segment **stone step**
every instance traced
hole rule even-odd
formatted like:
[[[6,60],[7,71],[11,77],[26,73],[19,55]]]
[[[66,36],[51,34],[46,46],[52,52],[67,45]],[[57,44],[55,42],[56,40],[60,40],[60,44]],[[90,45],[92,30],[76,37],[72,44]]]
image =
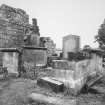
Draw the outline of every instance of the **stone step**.
[[[88,81],[87,81],[86,85],[88,89],[91,87],[100,80],[103,76],[101,75],[99,76],[95,76],[97,77],[93,78]]]
[[[64,84],[61,82],[57,80],[53,79],[49,77],[42,77],[44,78],[40,78],[37,80],[37,84],[42,87],[46,87],[44,88],[49,89],[57,93],[59,92],[63,92],[64,90]]]

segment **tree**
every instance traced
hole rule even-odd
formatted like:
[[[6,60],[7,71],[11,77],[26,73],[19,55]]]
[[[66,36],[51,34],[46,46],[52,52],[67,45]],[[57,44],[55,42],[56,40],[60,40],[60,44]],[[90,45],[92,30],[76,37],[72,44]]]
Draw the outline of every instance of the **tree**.
[[[105,49],[105,19],[104,21],[101,25],[98,31],[98,35],[95,36],[96,42],[100,43],[99,44],[99,46],[101,49]]]
[[[86,50],[90,50],[91,49],[90,45],[84,45],[83,49]]]

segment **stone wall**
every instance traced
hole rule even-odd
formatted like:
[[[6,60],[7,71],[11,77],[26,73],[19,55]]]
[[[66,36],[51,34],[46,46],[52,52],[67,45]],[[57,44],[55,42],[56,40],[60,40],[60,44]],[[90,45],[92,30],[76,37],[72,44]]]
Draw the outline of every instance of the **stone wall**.
[[[58,74],[57,77],[61,76],[59,74],[61,74],[63,75],[66,74],[61,71],[62,70],[66,71],[64,72],[68,71],[69,73],[70,70],[74,71],[73,77],[74,79],[78,79],[82,77],[86,77],[92,74],[97,73],[101,73],[99,74],[103,73],[102,74],[104,73],[104,69],[102,65],[103,64],[102,59],[103,58],[97,55],[98,54],[93,54],[91,59],[86,59],[81,61],[75,62],[70,62],[63,60],[55,60],[53,61],[54,65],[53,63],[53,69],[55,69],[55,74],[56,72]],[[67,77],[68,76],[64,76],[65,80]],[[57,69],[57,72],[56,71]]]
[[[46,66],[47,62],[47,56],[45,48],[44,51],[42,47],[42,49],[40,48],[36,48],[28,47],[30,48],[25,48],[23,52],[22,59],[24,68],[26,72],[25,74],[27,78],[29,78],[33,79],[37,78],[38,73],[40,72],[40,68],[44,66]]]
[[[18,8],[14,8],[4,4],[0,6],[0,47],[20,47],[24,45],[25,43],[25,38],[24,40],[25,36],[27,40],[28,39],[27,36],[27,34],[31,36],[30,40],[32,45],[39,45],[39,37],[36,37],[37,36],[41,35],[40,34],[39,31],[39,27],[37,25],[37,20],[35,19],[33,19],[33,24],[31,24],[33,25],[29,24],[29,15],[23,10]],[[34,37],[35,36],[35,39]]]
[[[98,73],[98,75],[102,75],[105,74],[105,71],[102,65],[103,64],[102,60],[102,56],[98,56],[100,55],[94,53],[94,55],[93,53],[91,59],[86,59],[81,61],[75,62],[70,62],[66,63],[68,62],[58,60],[54,62],[57,62],[54,66],[52,70],[52,74],[51,72],[52,77],[53,77],[62,82],[63,82],[66,87],[75,90],[75,92],[79,92],[86,82],[86,81],[89,75],[90,76],[96,76]],[[67,67],[68,64],[68,69],[64,67]],[[63,64],[63,68],[62,66]]]
[[[52,66],[54,69],[58,69],[61,70],[59,69],[70,70],[75,70],[75,64],[77,63],[73,62],[70,62],[66,60],[53,60],[52,62]]]
[[[8,73],[12,74],[10,73],[17,74],[18,76],[18,71],[19,67],[18,63],[19,59],[18,60],[19,56],[19,53],[15,52],[3,52],[3,59],[2,57],[3,61],[3,67],[7,67]]]
[[[4,53],[0,52],[0,65],[1,67],[3,63],[2,62],[2,58],[3,54]]]
[[[1,4],[0,11],[0,17],[10,20],[8,21],[12,23],[15,22],[13,23],[23,24],[24,25],[29,24],[29,17],[24,10],[18,8],[14,8],[4,4],[2,6]]]
[[[25,27],[28,23],[29,25],[29,17],[26,13],[26,12],[20,9],[17,9],[3,4],[2,6],[1,4],[0,11],[0,47],[21,47],[19,46],[23,45],[24,41],[23,38],[24,40],[24,33]]]
[[[45,66],[47,63],[47,57],[46,50],[41,49],[41,48],[30,49],[26,48],[28,49],[24,49],[23,54],[23,58],[24,64],[26,62],[33,65],[34,68],[36,65],[42,66]]]

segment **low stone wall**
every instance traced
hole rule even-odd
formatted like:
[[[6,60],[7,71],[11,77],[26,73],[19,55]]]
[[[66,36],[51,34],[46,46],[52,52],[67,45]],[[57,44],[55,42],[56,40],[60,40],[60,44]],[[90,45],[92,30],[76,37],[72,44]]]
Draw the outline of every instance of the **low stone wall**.
[[[65,87],[71,90],[72,89],[71,93],[72,92],[75,92],[72,94],[77,94],[81,89],[84,85],[85,81],[86,83],[86,79],[83,75],[80,79],[80,77],[75,79],[75,71],[71,70],[66,70],[52,69],[52,71],[51,72],[53,73],[51,73],[52,77],[58,80],[59,81],[63,82]]]
[[[53,60],[52,63],[52,67],[55,69],[61,69],[70,70],[68,69],[72,70],[75,70],[75,64],[77,63],[73,62],[70,62],[66,60]]]
[[[69,62],[67,63],[67,62],[66,60],[66,64],[65,66],[64,64],[62,68],[62,65],[61,65],[63,62],[65,64],[65,60],[64,62],[63,61],[61,62],[57,61],[57,65],[54,61],[55,64],[52,71],[53,71],[52,74],[53,77],[62,82],[63,82],[66,87],[70,89],[76,93],[79,92],[86,82],[88,76],[92,75],[96,75],[97,73],[99,74],[103,74],[104,69],[102,68],[102,64],[101,60],[103,60],[97,56],[96,56],[91,59],[81,61],[77,62]],[[67,70],[67,67],[65,70],[64,68],[68,63],[70,65],[66,66],[70,69]],[[60,64],[58,63],[62,63]],[[71,64],[71,68],[70,66]]]
[[[8,71],[9,74],[17,74],[18,76],[19,64],[18,66],[19,57],[19,53],[15,52],[3,52],[3,57],[2,58],[3,62],[1,63],[3,63],[3,67],[6,67]]]
[[[24,73],[23,71],[21,76],[25,78],[36,79],[37,77],[37,70],[34,64],[32,63],[30,63],[24,62],[24,66],[23,64],[24,68]]]
[[[36,48],[34,49],[30,49],[26,48],[28,49],[24,49],[23,54],[23,61],[28,63],[32,63],[34,66],[38,65],[42,66],[46,66],[47,63],[47,59],[46,50]]]

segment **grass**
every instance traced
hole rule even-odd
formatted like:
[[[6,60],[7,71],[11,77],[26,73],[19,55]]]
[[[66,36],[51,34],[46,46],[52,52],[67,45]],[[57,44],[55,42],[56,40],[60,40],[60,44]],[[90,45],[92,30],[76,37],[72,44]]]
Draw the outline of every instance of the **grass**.
[[[31,99],[30,102],[27,98],[28,95],[33,92],[39,92],[37,93],[47,94],[47,93],[56,97],[57,95],[60,96],[58,95],[69,98],[71,97],[72,99],[73,97],[67,94],[70,94],[65,92],[64,93],[56,94],[54,92],[48,91],[49,90],[43,88],[39,88],[36,84],[36,80],[25,79],[21,78],[13,79],[14,78],[10,78],[5,80],[0,80],[0,105],[48,105],[48,103],[43,103],[43,104],[39,102],[33,102]],[[84,94],[80,94],[77,98],[76,96],[77,100],[77,105],[105,105],[105,100],[104,102],[105,97],[105,93],[101,94],[94,94],[90,93],[86,93]]]
[[[0,105],[27,105],[27,96],[34,88],[34,83],[31,82],[31,80],[17,79],[14,79],[10,80],[4,82],[0,82],[1,86],[0,93]]]

